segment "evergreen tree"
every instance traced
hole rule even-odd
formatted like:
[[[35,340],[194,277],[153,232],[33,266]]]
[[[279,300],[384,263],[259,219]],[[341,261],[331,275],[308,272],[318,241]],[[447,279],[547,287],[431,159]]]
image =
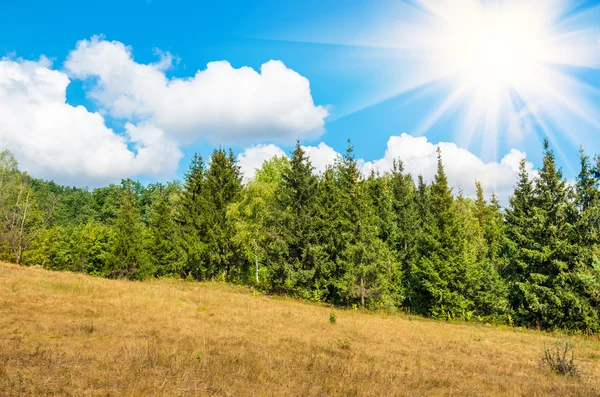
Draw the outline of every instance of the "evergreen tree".
[[[578,235],[580,244],[592,249],[600,243],[600,193],[599,189],[600,179],[600,173],[594,168],[590,162],[590,158],[580,149],[580,159],[581,169],[577,177],[575,188],[576,190],[575,201],[580,215],[577,222]]]
[[[206,259],[205,264],[207,275],[211,277],[221,277],[241,281],[248,276],[246,262],[241,259],[240,247],[236,243],[234,238],[235,232],[234,224],[227,216],[227,210],[229,205],[237,200],[241,189],[241,177],[238,165],[232,152],[227,153],[221,149],[213,151],[208,169],[206,173],[205,188],[203,193],[205,206],[202,217],[206,225],[205,245],[206,249]]]
[[[339,221],[338,232],[343,239],[342,247],[336,262],[336,278],[335,285],[338,290],[338,297],[342,302],[351,303],[355,302],[360,303],[361,307],[382,305],[388,307],[398,306],[402,299],[400,266],[392,252],[380,239],[381,232],[378,228],[379,221],[368,193],[367,183],[361,180],[358,164],[355,159],[352,145],[348,141],[348,148],[343,158],[337,161],[336,168],[339,187],[337,197],[337,206]]]
[[[191,276],[198,280],[204,279],[208,276],[205,266],[206,248],[205,237],[207,233],[207,220],[203,217],[206,211],[205,174],[206,172],[204,162],[201,156],[195,154],[191,161],[189,169],[185,176],[185,183],[176,205],[175,222],[178,227],[179,244],[184,257],[182,270],[183,276]]]
[[[342,244],[343,242],[339,234],[339,227],[342,223],[339,209],[338,196],[338,191],[339,187],[336,181],[336,173],[333,167],[328,166],[324,172],[318,184],[317,202],[316,231],[318,238],[318,244],[314,249],[314,254],[317,259],[318,266],[315,270],[314,281],[314,294],[323,300],[331,302],[339,302],[339,298],[338,289],[334,281],[339,271],[337,264],[339,254],[343,248]]]
[[[518,321],[524,324],[547,328],[596,329],[598,325],[598,315],[591,305],[580,276],[586,269],[584,252],[575,243],[575,232],[573,222],[575,215],[575,207],[570,198],[570,190],[562,176],[562,172],[556,167],[554,155],[545,139],[543,164],[531,196],[529,194],[531,185],[520,182],[515,193],[515,199],[511,200],[512,210],[507,213],[507,233],[512,249],[509,256],[512,265],[509,271],[510,277],[514,281],[511,285],[511,302]],[[523,163],[521,173],[525,173]],[[520,176],[524,182],[526,177]],[[518,218],[515,214],[523,215]]]
[[[161,276],[177,274],[181,257],[176,240],[176,232],[170,203],[167,194],[163,188],[159,188],[156,192],[156,196],[149,210],[149,230],[150,238],[148,241],[148,251],[152,265],[152,270],[155,276]]]
[[[128,186],[124,193],[121,204],[117,213],[114,226],[115,234],[113,247],[108,264],[108,268],[106,272],[109,277],[118,278],[125,277],[131,279],[144,279],[150,274],[149,261],[144,246],[143,227],[138,209],[136,205],[134,194]]]
[[[313,288],[316,263],[313,250],[316,242],[315,222],[316,210],[317,179],[314,173],[314,168],[298,141],[290,159],[290,166],[284,169],[277,201],[281,218],[279,233],[285,244],[285,255],[283,259],[286,265],[285,276],[286,287],[298,294],[307,298],[311,297]]]
[[[416,252],[417,237],[421,226],[419,219],[420,212],[424,215],[427,204],[426,189],[422,177],[419,177],[421,191],[417,192],[411,175],[404,173],[404,166],[402,162],[394,159],[390,180],[392,196],[392,222],[394,226],[390,235],[390,246],[397,252],[399,262],[402,264],[403,271],[408,278],[410,272],[411,266],[415,258]]]
[[[410,286],[412,307],[418,312],[441,318],[469,317],[473,310],[473,296],[480,282],[479,278],[480,274],[472,258],[468,237],[460,227],[457,214],[461,212],[462,201],[455,205],[452,191],[449,186],[442,162],[441,152],[438,147],[438,166],[434,181],[429,190],[428,205],[421,204],[423,230],[420,234],[419,245],[419,257],[412,266]],[[420,185],[421,195],[424,195],[424,187]]]

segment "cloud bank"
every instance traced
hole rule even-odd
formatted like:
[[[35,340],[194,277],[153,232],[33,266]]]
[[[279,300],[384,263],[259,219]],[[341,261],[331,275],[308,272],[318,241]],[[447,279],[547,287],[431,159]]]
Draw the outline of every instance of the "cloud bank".
[[[55,180],[61,183],[96,186],[131,176],[142,175],[158,178],[172,177],[178,168],[183,146],[202,140],[220,144],[265,141],[290,143],[297,139],[317,138],[324,132],[324,120],[328,114],[326,108],[314,105],[308,80],[279,61],[270,61],[263,64],[259,72],[247,67],[236,69],[226,62],[213,62],[190,78],[168,78],[165,72],[173,66],[173,55],[159,52],[159,61],[143,65],[134,60],[131,49],[120,42],[94,38],[78,42],[69,54],[62,68],[56,68],[44,57],[36,61],[0,58],[0,144],[13,152],[23,168],[35,176]],[[67,88],[73,79],[83,80],[86,93],[98,106],[98,112],[92,112],[82,106],[72,106],[67,101]],[[110,118],[126,125],[122,131],[115,131],[106,125]]]
[[[494,191],[502,202],[506,203],[516,184],[520,160],[526,158],[526,154],[514,149],[507,154],[498,162],[485,162],[469,151],[458,147],[453,143],[442,142],[437,144],[430,143],[426,137],[414,137],[405,133],[399,136],[390,137],[387,143],[387,148],[383,157],[373,161],[358,160],[362,173],[366,176],[373,170],[382,174],[391,170],[394,158],[403,161],[405,168],[415,179],[421,174],[428,183],[432,181],[437,170],[437,146],[441,149],[445,169],[450,184],[455,187],[456,194],[460,189],[465,196],[475,197],[475,181],[480,181],[485,192],[489,195]],[[253,146],[248,148],[238,156],[238,160],[247,178],[252,177],[256,169],[266,160],[272,158],[274,154],[281,155],[284,151],[274,145],[268,147],[260,146]],[[335,150],[321,142],[318,146],[303,147],[314,166],[316,172],[322,172],[328,165],[332,165],[339,154]],[[533,165],[527,161],[527,168],[530,174],[534,176]]]
[[[172,67],[173,57],[168,53],[162,54],[159,62],[152,64],[141,64],[134,61],[130,48],[117,41],[107,41],[96,37],[76,43],[76,49],[70,53],[65,63],[65,67],[71,77],[82,79],[93,79],[93,85],[90,95],[115,118],[138,119],[167,131],[180,141],[186,143],[205,138],[216,144],[243,141],[270,140],[289,144],[298,138],[317,138],[322,134],[327,110],[321,106],[315,106],[312,98],[308,79],[288,68],[282,62],[272,60],[263,64],[258,72],[249,67],[235,69],[226,61],[208,63],[206,70],[200,70],[191,78],[166,78],[165,71]]]
[[[79,184],[88,183],[104,183],[129,175],[145,174],[157,177],[176,170],[181,154],[177,145],[160,130],[127,124],[125,134],[119,135],[106,126],[104,119],[99,113],[90,112],[82,106],[73,107],[66,102],[66,90],[70,81],[65,73],[52,69],[49,61],[43,58],[38,61],[0,59],[0,145],[8,148],[14,153],[23,168],[35,176]]]

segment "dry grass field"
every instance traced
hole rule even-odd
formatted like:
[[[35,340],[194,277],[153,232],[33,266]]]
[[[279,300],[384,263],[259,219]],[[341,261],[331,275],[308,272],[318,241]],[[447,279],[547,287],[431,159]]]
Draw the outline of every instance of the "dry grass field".
[[[171,280],[136,282],[106,280],[78,274],[53,272],[0,263],[0,396],[27,395],[117,396],[189,395],[360,396],[435,396],[526,395],[587,396],[600,395],[600,339],[596,337],[570,337],[539,332],[472,324],[452,324],[411,317],[336,310],[336,325],[329,324],[331,309],[325,306],[254,294],[249,289],[214,283],[195,283]],[[555,375],[539,365],[544,346],[571,339],[582,375],[570,377]]]

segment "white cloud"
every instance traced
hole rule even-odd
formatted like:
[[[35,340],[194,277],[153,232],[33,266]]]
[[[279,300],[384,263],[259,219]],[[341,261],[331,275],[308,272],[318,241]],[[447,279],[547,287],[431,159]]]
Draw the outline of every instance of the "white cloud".
[[[156,177],[175,172],[181,155],[179,149],[159,130],[127,125],[127,136],[120,136],[106,126],[101,114],[89,112],[82,106],[73,107],[66,102],[66,90],[70,80],[66,74],[52,69],[49,61],[43,57],[38,61],[13,60],[4,58],[0,60],[0,145],[6,147],[15,154],[23,169],[38,177],[52,179],[65,183],[96,185],[116,180],[123,177],[144,174]],[[128,149],[128,145],[134,147],[136,151]]]
[[[134,61],[129,47],[119,42],[111,42],[95,37],[78,42],[65,61],[64,71],[56,70],[47,58],[34,61],[0,58],[0,146],[5,146],[15,154],[23,169],[35,176],[55,180],[61,183],[96,186],[131,176],[142,175],[160,179],[173,176],[179,165],[182,146],[203,139],[221,143],[266,141],[287,142],[300,138],[317,137],[322,133],[327,110],[314,104],[308,80],[278,61],[270,61],[262,65],[259,73],[248,66],[236,70],[226,61],[209,63],[206,69],[198,72],[191,78],[167,78],[165,74],[175,61],[171,54],[157,50],[157,63],[141,64]],[[99,112],[91,112],[82,106],[71,106],[67,101],[67,88],[71,82],[70,78],[85,79],[85,92],[99,104]],[[107,126],[105,116],[119,119],[125,126],[124,131],[116,132]],[[265,145],[263,151],[275,145]]]
[[[199,70],[192,78],[167,78],[164,71],[172,66],[172,55],[160,52],[161,59],[155,64],[143,64],[135,62],[130,48],[117,41],[110,42],[94,36],[91,40],[83,40],[77,43],[76,49],[69,54],[65,67],[71,77],[82,79],[92,79],[93,87],[90,95],[114,117],[144,120],[172,134],[179,142],[188,143],[203,138],[208,139],[214,143],[251,142],[268,140],[287,143],[299,138],[315,138],[323,134],[324,120],[328,113],[322,106],[315,106],[312,98],[308,79],[288,68],[280,61],[270,61],[263,64],[259,72],[249,67],[235,69],[226,61],[210,62],[204,70]]]
[[[325,144],[326,143],[321,142],[318,146],[303,146],[302,148],[306,153],[315,169],[319,173],[324,172],[327,166],[333,164],[339,155],[334,149]]]
[[[286,154],[281,148],[273,144],[260,144],[247,148],[242,152],[238,154],[237,158],[240,169],[246,180],[251,179],[255,174],[256,170],[260,168],[266,160],[269,160],[275,157],[285,156]]]
[[[476,155],[465,149],[457,147],[455,143],[442,142],[436,145],[428,141],[426,137],[414,137],[405,133],[400,136],[392,136],[388,141],[384,158],[365,163],[363,169],[366,173],[372,168],[382,173],[391,170],[394,159],[399,159],[403,161],[406,172],[410,173],[415,177],[422,175],[426,181],[431,182],[437,170],[437,146],[441,149],[443,164],[450,184],[455,187],[455,192],[461,189],[465,195],[472,197],[475,195],[475,180],[480,181],[487,195],[494,191],[501,201],[506,202],[516,184],[520,160],[525,158],[526,154],[517,150],[513,149],[498,162],[485,162]],[[527,166],[529,171],[533,176],[533,165],[529,162]]]
[[[455,192],[461,189],[466,196],[475,197],[475,180],[480,182],[488,196],[494,191],[501,202],[506,203],[516,184],[520,161],[526,157],[525,153],[513,149],[502,158],[500,162],[485,162],[468,150],[457,147],[454,143],[442,142],[436,145],[430,142],[424,137],[414,137],[405,133],[400,136],[392,136],[388,141],[384,156],[380,159],[367,162],[361,159],[357,160],[362,172],[366,177],[373,169],[381,173],[391,171],[394,159],[403,160],[405,171],[410,173],[416,179],[421,174],[428,183],[432,181],[437,170],[437,146],[441,149],[444,166],[450,184],[455,187]],[[302,146],[315,166],[315,172],[322,172],[327,165],[332,165],[340,154],[323,142],[316,146]],[[285,152],[273,144],[268,147],[249,147],[237,157],[244,164],[247,158],[252,158],[252,174],[245,174],[248,178],[254,175],[254,169],[275,154],[280,155]],[[527,169],[531,175],[535,176],[532,163],[527,162]],[[243,170],[248,173],[249,167],[245,166]]]
[[[269,160],[276,156],[285,156],[289,157],[285,151],[278,146],[271,144],[266,145],[262,144],[258,144],[247,148],[238,154],[237,158],[240,169],[246,180],[251,179],[255,174],[256,170],[260,168],[266,160]],[[335,160],[339,155],[334,149],[322,142],[315,146],[301,146],[309,158],[312,164],[315,168],[315,173],[320,173],[324,172],[327,166],[333,164]]]

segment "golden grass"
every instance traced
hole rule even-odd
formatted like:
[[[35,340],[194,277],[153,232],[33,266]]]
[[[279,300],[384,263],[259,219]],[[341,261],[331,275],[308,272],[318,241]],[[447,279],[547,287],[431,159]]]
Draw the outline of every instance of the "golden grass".
[[[215,283],[194,283],[171,280],[140,282],[106,280],[78,274],[52,272],[0,263],[0,395],[132,395],[261,395],[352,396],[450,395],[463,396],[496,395],[570,395],[585,396],[600,395],[600,345],[598,337],[569,337],[538,332],[471,324],[453,324],[414,318],[336,310],[336,325],[331,325],[329,319],[331,309],[325,306],[252,294],[248,289]],[[574,343],[576,356],[583,375],[573,378],[554,375],[539,365],[544,346],[569,338]]]

